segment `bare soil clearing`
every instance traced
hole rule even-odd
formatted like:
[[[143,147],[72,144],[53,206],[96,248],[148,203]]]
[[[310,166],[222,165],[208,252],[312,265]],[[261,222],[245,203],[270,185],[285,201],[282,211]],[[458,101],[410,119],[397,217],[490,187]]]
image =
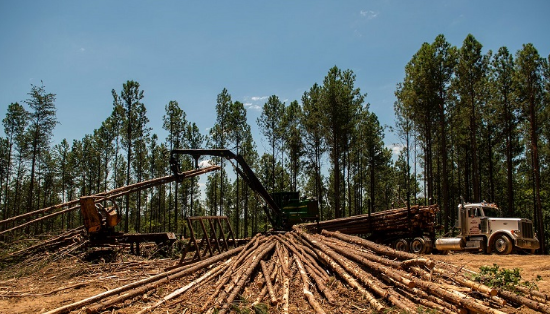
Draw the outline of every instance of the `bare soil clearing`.
[[[519,268],[523,280],[534,282],[539,274],[543,278],[536,283],[542,293],[550,294],[550,256],[546,255],[520,255],[516,254],[504,255],[499,255],[475,254],[462,252],[456,253],[452,252],[446,255],[430,255],[431,259],[451,263],[456,266],[461,266],[474,271],[479,272],[480,266],[491,266],[496,263],[500,268],[512,269]]]

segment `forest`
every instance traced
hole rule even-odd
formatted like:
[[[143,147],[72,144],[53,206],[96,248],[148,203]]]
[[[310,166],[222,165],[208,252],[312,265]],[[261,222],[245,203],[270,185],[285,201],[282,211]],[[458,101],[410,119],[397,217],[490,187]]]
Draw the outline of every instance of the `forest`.
[[[225,88],[215,98],[216,119],[205,135],[187,115],[175,99],[164,105],[163,128],[167,136],[161,139],[149,126],[144,87],[131,79],[112,90],[113,106],[104,121],[82,139],[52,143],[56,125],[56,94],[43,86],[32,85],[25,101],[9,103],[2,122],[4,134],[0,139],[0,216],[4,219],[34,210],[138,182],[169,175],[169,153],[174,148],[227,148],[244,157],[269,192],[300,191],[301,195],[316,197],[319,202],[321,220],[379,211],[409,204],[438,204],[442,209],[438,217],[442,233],[452,232],[461,195],[468,202],[497,202],[505,216],[533,219],[541,245],[541,253],[546,254],[550,243],[550,178],[547,164],[550,157],[550,128],[548,104],[550,100],[550,57],[541,56],[532,44],[526,44],[514,54],[505,47],[482,53],[482,44],[472,35],[467,36],[460,47],[452,46],[443,35],[438,35],[432,43],[423,43],[405,66],[403,82],[396,82],[395,125],[381,125],[376,114],[370,110],[366,93],[356,86],[356,76],[351,69],[330,68],[321,83],[315,83],[298,99],[285,104],[276,94],[268,97],[257,121],[249,121],[244,104],[233,100],[229,91]],[[269,228],[261,201],[226,161],[213,158],[202,162],[221,165],[222,169],[206,176],[204,187],[194,178],[157,187],[117,200],[123,216],[119,229],[125,232],[154,232],[169,231],[185,235],[187,231],[184,219],[191,216],[224,215],[230,218],[236,237],[249,237]],[[82,224],[79,214],[70,212],[21,231],[17,236],[70,229]],[[396,132],[404,147],[396,157],[384,142],[385,132]],[[256,123],[264,139],[270,148],[260,155],[251,132],[251,123]],[[182,156],[182,169],[194,169],[194,160]]]

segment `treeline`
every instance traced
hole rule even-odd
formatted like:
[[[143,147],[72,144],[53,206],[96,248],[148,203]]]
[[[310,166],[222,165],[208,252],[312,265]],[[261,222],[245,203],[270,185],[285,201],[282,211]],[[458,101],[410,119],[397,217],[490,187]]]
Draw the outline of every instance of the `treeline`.
[[[548,186],[546,160],[550,155],[550,125],[546,120],[550,78],[547,60],[539,56],[534,47],[528,43],[514,56],[505,48],[482,54],[482,45],[469,34],[461,48],[454,47],[440,34],[432,44],[424,43],[406,66],[404,80],[397,85],[395,106],[396,122],[395,130],[403,140],[404,148],[396,159],[384,143],[384,129],[366,101],[366,95],[356,85],[354,71],[331,68],[321,83],[315,83],[298,99],[285,104],[277,95],[269,96],[257,121],[249,121],[243,103],[233,100],[225,88],[216,97],[216,120],[207,134],[203,134],[175,100],[166,104],[162,122],[167,138],[160,139],[148,125],[145,95],[138,82],[126,81],[119,92],[113,89],[113,110],[96,130],[82,139],[50,145],[56,123],[54,94],[46,92],[44,86],[33,86],[26,101],[9,105],[3,123],[5,136],[0,143],[0,210],[2,219],[29,211],[152,178],[169,175],[169,151],[174,148],[228,148],[243,156],[269,191],[300,191],[302,195],[315,197],[320,201],[321,220],[376,211],[405,205],[408,200],[413,204],[439,203],[443,210],[439,219],[448,232],[456,219],[456,207],[462,195],[466,201],[494,201],[505,209],[505,215],[527,217],[535,220],[539,237],[543,237],[549,211],[545,209]],[[205,188],[199,187],[197,178],[152,189],[117,201],[124,218],[119,228],[127,232],[185,231],[184,217],[203,215],[229,215],[238,237],[245,237],[268,228],[262,202],[235,173],[230,163],[212,157],[213,163],[222,165],[222,169],[207,176]],[[74,227],[81,224],[79,213],[72,213],[26,231],[35,232]],[[259,156],[251,130],[251,123],[256,123],[269,148]],[[192,169],[195,162],[182,156],[182,170]]]
[[[167,137],[161,140],[148,125],[148,113],[144,102],[145,94],[137,81],[126,81],[120,91],[112,90],[113,111],[92,133],[70,143],[66,139],[52,146],[51,140],[57,121],[55,103],[56,95],[46,91],[44,86],[32,86],[26,101],[9,105],[3,122],[5,137],[1,138],[0,191],[0,212],[3,219],[41,208],[153,178],[169,175],[169,151],[174,148],[228,148],[245,158],[269,191],[301,191],[302,195],[317,197],[320,201],[322,219],[362,213],[375,209],[388,209],[396,198],[397,173],[405,171],[402,159],[393,164],[390,150],[384,147],[382,126],[364,101],[366,95],[354,86],[355,76],[351,70],[343,70],[333,67],[327,74],[322,85],[316,84],[304,93],[300,103],[296,100],[285,105],[275,94],[267,100],[256,123],[269,144],[269,151],[259,156],[243,102],[233,101],[226,88],[216,97],[216,118],[208,134],[202,134],[195,123],[187,120],[186,114],[177,101],[170,101],[165,107],[162,124]],[[238,236],[248,236],[268,228],[262,201],[249,188],[226,161],[212,158],[212,163],[223,165],[221,171],[208,175],[202,194],[196,177],[115,200],[124,219],[118,228],[126,232],[155,232],[164,231],[185,232],[184,218],[188,216],[209,215],[228,215]],[[33,233],[72,228],[81,224],[80,212],[73,212],[24,230]],[[189,157],[181,157],[182,170],[192,170],[195,162]]]
[[[456,47],[447,42],[443,35],[438,35],[432,43],[424,43],[405,68],[405,78],[398,86],[396,92],[397,100],[394,107],[397,119],[397,128],[404,141],[409,143],[408,156],[419,161],[418,178],[428,198],[437,200],[443,210],[441,221],[448,231],[457,218],[456,207],[462,195],[466,201],[495,201],[504,211],[505,216],[530,218],[534,220],[543,252],[547,252],[548,240],[550,236],[550,200],[548,196],[550,185],[548,162],[550,155],[550,126],[548,105],[550,98],[550,77],[549,58],[541,57],[532,44],[526,44],[514,55],[505,47],[482,54],[482,44],[471,35],[466,36],[461,47]],[[413,196],[418,191],[413,189]]]

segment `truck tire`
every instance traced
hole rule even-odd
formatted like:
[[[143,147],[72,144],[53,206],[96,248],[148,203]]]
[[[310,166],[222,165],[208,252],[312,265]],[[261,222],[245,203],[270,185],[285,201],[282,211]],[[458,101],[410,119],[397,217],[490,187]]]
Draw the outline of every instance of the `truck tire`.
[[[495,240],[493,244],[493,249],[497,254],[502,255],[507,255],[511,253],[512,252],[513,246],[512,242],[508,236],[504,235],[499,235]]]
[[[421,237],[417,237],[413,239],[410,245],[410,251],[415,254],[424,254],[426,251],[426,245],[425,240]]]
[[[400,251],[408,252],[409,250],[409,243],[404,239],[399,239],[395,241],[393,246],[395,250]]]

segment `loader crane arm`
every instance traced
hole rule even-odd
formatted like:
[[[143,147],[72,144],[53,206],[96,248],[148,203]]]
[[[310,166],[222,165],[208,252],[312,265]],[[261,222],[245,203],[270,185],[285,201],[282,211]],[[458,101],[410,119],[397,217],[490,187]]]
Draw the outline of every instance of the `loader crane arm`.
[[[170,167],[173,173],[175,174],[179,172],[179,164],[176,155],[191,155],[195,161],[195,168],[198,168],[198,161],[201,156],[209,156],[222,157],[227,159],[236,161],[240,167],[235,167],[238,174],[246,181],[250,188],[260,196],[267,205],[264,210],[270,222],[275,230],[283,230],[286,225],[283,213],[279,207],[265,188],[242,156],[234,153],[228,149],[173,149],[170,154]]]

